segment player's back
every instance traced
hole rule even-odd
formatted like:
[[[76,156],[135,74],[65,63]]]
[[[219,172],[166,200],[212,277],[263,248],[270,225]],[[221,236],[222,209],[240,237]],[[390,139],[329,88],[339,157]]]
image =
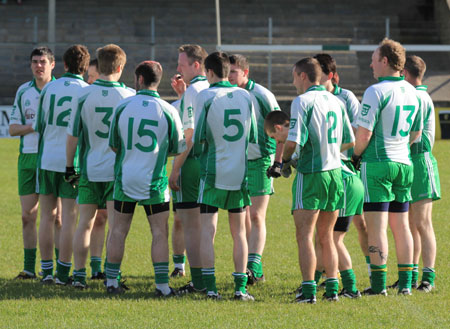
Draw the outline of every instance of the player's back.
[[[77,97],[81,89],[89,85],[83,81],[82,76],[66,73],[60,78],[47,84],[41,93],[40,104],[35,128],[40,134],[38,164],[38,168],[59,172],[65,172],[66,160],[66,145],[67,129],[72,109],[76,109]]]
[[[411,145],[411,155],[427,152],[431,152],[434,145],[435,137],[435,114],[434,105],[432,100],[430,96],[427,92],[427,86],[421,86],[416,86],[416,91],[418,98],[419,96],[421,110],[420,112],[421,118],[420,118],[423,123],[423,128],[421,136]]]
[[[303,173],[308,173],[324,171],[340,168],[341,164],[340,155],[340,148],[344,138],[346,143],[351,140],[352,132],[347,117],[340,101],[322,86],[312,86],[307,92],[297,97],[293,102],[291,108],[291,128],[289,134],[289,140],[296,140],[301,147],[298,165],[298,170]]]
[[[233,86],[227,82],[214,84],[208,89],[203,91],[197,96],[195,108],[196,121],[194,143],[206,141],[205,149],[202,155],[201,161],[202,169],[201,176],[206,178],[209,183],[217,188],[227,190],[240,190],[245,181],[247,170],[247,151],[251,129],[255,128],[253,109],[250,95],[246,90]],[[252,137],[256,142],[256,136]]]
[[[190,81],[190,84],[183,95],[181,99],[179,108],[184,130],[191,128],[192,130],[194,127],[194,115],[193,111],[194,111],[193,105],[195,101],[196,96],[203,90],[209,88],[209,83],[205,77],[201,76],[198,76]]]
[[[387,161],[391,161],[410,164],[409,153],[409,137],[411,129],[416,125],[415,119],[419,109],[419,104],[414,87],[401,78],[394,78],[390,79],[381,79],[381,82],[371,86],[364,92],[362,108],[357,121],[359,125],[372,131],[372,136],[368,146],[363,155],[363,161],[370,162]]]
[[[91,85],[83,89],[78,99],[78,109],[73,113],[69,129],[69,133],[74,136],[82,136],[82,141],[80,150],[81,164],[81,173],[86,176],[89,181],[105,182],[114,180],[114,167],[115,155],[110,148],[108,142],[109,132],[114,110],[121,100],[134,95],[134,93],[121,83],[102,80],[98,79]]]
[[[149,195],[161,193],[167,188],[167,177],[165,168],[167,156],[173,154],[178,154],[185,150],[185,146],[180,118],[176,109],[168,103],[160,99],[157,93],[145,90],[139,91],[137,95],[125,99],[118,105],[111,130],[110,145],[118,149],[116,160],[116,183],[121,184],[124,192],[127,196],[136,200],[148,199]]]

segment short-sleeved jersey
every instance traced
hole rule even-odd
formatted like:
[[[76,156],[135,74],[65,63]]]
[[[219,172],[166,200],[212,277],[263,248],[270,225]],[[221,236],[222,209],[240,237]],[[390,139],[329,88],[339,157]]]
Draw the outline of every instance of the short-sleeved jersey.
[[[350,90],[344,89],[339,86],[335,84],[333,93],[336,97],[342,101],[352,127],[357,128],[356,123],[358,112],[360,107],[360,103],[354,94]],[[341,152],[341,159],[348,160],[352,156],[353,152],[353,148]]]
[[[88,86],[80,75],[66,73],[60,78],[47,84],[44,88],[41,93],[38,115],[35,125],[35,129],[40,135],[38,153],[38,168],[58,172],[65,172],[66,164],[66,149],[67,129],[72,109],[77,109],[77,97],[81,89]]]
[[[122,100],[117,106],[111,126],[109,142],[111,147],[117,149],[115,168],[115,180],[120,182],[125,195],[137,201],[149,199],[166,191],[168,184],[166,169],[167,156],[182,153],[186,148],[181,120],[177,110],[168,103],[160,99],[158,92],[147,90],[139,90],[136,95]]]
[[[21,125],[31,125],[33,128],[37,117],[37,113],[39,105],[39,99],[41,91],[37,86],[35,80],[24,83],[18,88],[10,116],[10,125],[16,124]],[[20,153],[37,153],[38,149],[39,133],[34,132],[20,137]],[[52,80],[54,80],[53,76]]]
[[[250,94],[244,89],[232,85],[227,81],[211,84],[211,87],[199,93],[195,102],[195,117],[194,146],[201,143],[205,144],[200,160],[201,164],[200,174],[202,179],[215,188],[232,191],[241,189],[247,182],[247,154],[249,142],[257,142],[256,122],[253,103]]]
[[[248,159],[253,160],[270,155],[275,153],[276,146],[276,142],[265,133],[264,126],[264,120],[268,113],[272,111],[281,110],[274,95],[267,89],[251,80],[249,80],[245,88],[251,95],[254,101],[255,113],[258,135],[258,144],[250,143],[248,149]]]
[[[300,146],[300,150],[299,159],[297,163],[297,170],[303,174],[308,173],[326,171],[341,167],[340,150],[342,143],[349,143],[353,141],[354,137],[347,114],[341,102],[332,94],[327,91],[323,85],[313,85],[303,94],[294,99],[291,105],[291,109],[290,128],[287,140],[295,142]]]
[[[80,167],[82,175],[92,182],[108,182],[114,180],[114,168],[115,154],[109,146],[109,132],[114,110],[121,100],[134,95],[134,93],[121,83],[98,79],[91,85],[82,89],[78,97],[78,101],[77,108],[72,111],[69,125],[67,131],[69,135],[80,138]]]
[[[435,114],[433,101],[427,92],[427,86],[423,85],[418,85],[420,86],[416,86],[416,90],[420,103],[420,109],[421,107],[420,115],[421,115],[420,119],[423,123],[423,128],[422,132],[421,137],[416,140],[410,147],[411,151],[411,155],[428,152],[431,152],[434,144],[435,138]]]
[[[180,116],[182,120],[184,130],[189,129],[194,129],[194,112],[195,110],[193,106],[196,97],[199,92],[210,87],[206,77],[200,75],[193,78],[190,82],[190,84],[183,95],[181,99],[180,105],[179,110],[180,108]]]
[[[421,123],[417,116],[419,109],[419,103],[414,87],[404,80],[404,77],[386,77],[384,78],[378,78],[380,82],[370,87],[365,91],[362,102],[362,107],[357,120],[357,125],[372,131],[372,136],[367,147],[362,156],[362,161],[367,162],[392,161],[410,165],[410,159],[409,138],[411,130],[416,131],[421,130]]]

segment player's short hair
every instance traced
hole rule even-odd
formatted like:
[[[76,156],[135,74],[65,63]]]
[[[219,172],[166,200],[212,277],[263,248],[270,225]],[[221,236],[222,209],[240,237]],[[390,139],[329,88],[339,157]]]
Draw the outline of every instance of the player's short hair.
[[[98,70],[100,74],[109,75],[113,74],[116,70],[118,66],[125,66],[126,62],[126,53],[117,45],[113,44],[109,44],[105,46],[97,49],[96,54],[97,52],[98,66]]]
[[[96,67],[96,68],[98,72],[98,61],[95,57],[95,59],[92,59],[89,63],[89,67],[92,66]]]
[[[63,60],[67,68],[69,73],[82,75],[86,72],[89,64],[90,56],[87,47],[83,45],[78,44],[72,46],[67,49],[63,56]]]
[[[379,52],[379,60],[381,61],[382,58],[385,57],[387,58],[389,66],[396,71],[400,71],[404,68],[406,57],[406,52],[404,47],[400,43],[390,39],[386,38],[381,41],[381,42],[378,48]]]
[[[205,60],[205,69],[207,70],[211,70],[220,78],[227,78],[229,74],[230,70],[230,63],[229,58],[227,54],[223,52],[215,52],[209,55],[208,55],[206,59]]]
[[[408,71],[408,73],[414,77],[420,79],[418,80],[422,80],[424,75],[426,71],[426,64],[422,58],[418,56],[414,55],[411,55],[406,57],[405,65],[404,66],[404,70]]]
[[[33,49],[30,55],[30,61],[31,61],[33,56],[46,56],[50,63],[52,63],[56,60],[55,59],[54,55],[51,49],[46,46],[42,46]]]
[[[136,78],[142,75],[144,82],[145,87],[157,87],[160,83],[162,76],[162,71],[163,73],[162,67],[160,63],[155,61],[143,61],[136,67],[135,72]]]
[[[240,54],[234,54],[229,56],[229,60],[231,65],[235,65],[239,67],[241,70],[245,70],[249,69],[249,65],[248,61],[246,57]]]
[[[324,74],[328,75],[330,72],[334,74],[335,72],[336,74],[337,70],[336,62],[332,56],[328,54],[324,53],[321,53],[316,55],[315,54],[314,58],[317,59]]]
[[[289,127],[289,119],[290,119],[288,115],[282,111],[273,111],[269,113],[268,113],[264,121],[264,130],[268,132],[275,132],[275,125],[283,125],[287,127]]]
[[[204,48],[199,45],[193,44],[184,44],[186,45],[181,45],[178,49],[179,54],[180,53],[185,53],[188,58],[189,62],[189,64],[193,64],[196,60],[202,67],[203,69],[204,65],[204,62],[208,54]]]
[[[306,73],[307,76],[310,82],[315,83],[320,81],[322,70],[318,60],[312,57],[308,57],[300,60],[294,65],[296,74],[300,74],[302,72]]]

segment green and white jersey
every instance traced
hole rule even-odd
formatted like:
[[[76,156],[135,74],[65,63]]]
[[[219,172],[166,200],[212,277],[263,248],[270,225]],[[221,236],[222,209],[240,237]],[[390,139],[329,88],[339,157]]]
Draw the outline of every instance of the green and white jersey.
[[[195,108],[193,107],[195,99],[198,93],[203,90],[209,88],[209,83],[206,77],[199,75],[192,79],[188,87],[182,97],[179,108],[184,130],[190,129],[194,129],[194,114]]]
[[[208,89],[204,90],[197,95],[194,106],[195,112],[194,146],[204,142],[205,146],[201,155],[201,179],[215,188],[232,191],[239,190],[247,183],[247,151],[249,142],[257,142],[256,120],[251,96],[246,90],[232,85],[227,80],[212,84]]]
[[[416,131],[421,130],[420,114],[418,117],[419,107],[419,102],[417,98],[415,88],[403,79],[405,77],[386,77],[378,79],[380,82],[371,86],[365,91],[362,102],[362,108],[358,116],[357,125],[365,128],[369,130],[373,133],[368,145],[362,156],[362,162],[372,162],[389,161],[410,164],[410,157],[409,138],[411,130]]]
[[[60,78],[47,84],[41,92],[38,116],[35,125],[35,130],[40,133],[38,153],[38,168],[58,172],[65,172],[66,164],[66,149],[67,129],[72,109],[77,109],[77,98],[81,89],[89,86],[80,75],[75,75],[70,73],[66,73]]]
[[[24,83],[17,89],[13,107],[11,112],[9,125],[17,124],[20,125],[30,125],[34,127],[37,117],[37,113],[39,105],[39,99],[41,91],[37,86],[35,80]],[[38,151],[39,133],[34,132],[20,137],[20,153],[23,154],[37,153]],[[54,80],[53,76],[52,80]]]
[[[109,146],[109,132],[114,110],[121,100],[135,94],[123,84],[118,82],[107,81],[98,79],[91,85],[82,89],[78,97],[78,106],[72,111],[69,125],[67,131],[69,135],[80,138],[80,164],[81,174],[85,176],[90,182],[105,182],[114,181],[114,168],[115,154]]]
[[[350,90],[344,89],[335,84],[334,86],[335,88],[333,93],[337,98],[343,102],[347,114],[352,127],[357,128],[356,121],[360,107],[360,103],[354,94]],[[341,159],[346,160],[350,159],[353,153],[353,148],[341,152]]]
[[[125,195],[137,201],[146,200],[158,195],[166,193],[168,186],[168,180],[166,170],[167,156],[182,153],[186,148],[182,124],[177,110],[168,103],[160,99],[157,91],[139,90],[136,95],[122,100],[117,106],[111,126],[109,141],[109,145],[117,150],[115,166],[115,182],[120,184]]]
[[[291,109],[290,128],[287,140],[297,143],[300,147],[300,151],[297,169],[302,174],[332,170],[341,167],[340,150],[341,144],[353,142],[354,137],[349,120],[343,105],[335,96],[327,91],[323,85],[313,85],[303,94],[294,99],[291,105]]]
[[[410,147],[412,155],[427,152],[431,152],[434,144],[435,138],[435,114],[433,101],[427,92],[427,86],[423,85],[418,85],[420,86],[416,86],[416,92],[420,102],[421,114],[420,120],[421,120],[423,124],[423,128],[422,132],[421,137],[416,140]]]
[[[275,153],[276,146],[276,142],[265,133],[264,128],[264,120],[268,113],[272,111],[281,110],[274,95],[267,89],[251,80],[249,80],[245,88],[251,94],[254,101],[255,115],[257,123],[258,139],[258,144],[250,143],[248,149],[248,159],[253,160],[270,155]]]

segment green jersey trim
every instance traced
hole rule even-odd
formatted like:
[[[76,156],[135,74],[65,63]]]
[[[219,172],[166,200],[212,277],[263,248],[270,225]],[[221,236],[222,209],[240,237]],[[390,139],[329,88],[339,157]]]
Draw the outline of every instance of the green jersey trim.
[[[235,87],[228,81],[219,81],[221,82],[217,82],[210,85],[210,88],[215,87],[227,87],[225,88],[231,87]]]
[[[121,87],[126,88],[126,87],[123,83],[115,81],[109,81],[101,79],[98,79],[92,84],[95,85],[106,87]]]
[[[391,76],[387,76],[385,77],[379,77],[378,80],[379,82],[386,81],[400,81],[405,79],[405,77],[403,76],[397,77]]]
[[[334,88],[333,95],[340,95],[342,91],[342,88],[336,84],[333,84]]]
[[[153,97],[158,98],[160,98],[160,96],[158,92],[156,91],[150,90],[144,89],[146,90],[140,90],[135,94],[138,95],[144,95]]]
[[[200,75],[198,75],[194,77],[190,82],[190,84],[192,84],[199,81],[205,81],[207,80],[206,76]]]
[[[72,78],[74,79],[78,79],[84,81],[84,79],[81,75],[69,73],[70,72],[66,72],[62,77]]]
[[[39,94],[41,93],[41,89],[38,88],[36,83],[35,78],[31,81],[30,86],[33,87],[34,87]],[[56,80],[56,79],[53,75],[50,81],[52,81]]]
[[[428,87],[427,85],[419,85],[415,87],[417,90],[427,91]]]
[[[249,79],[247,85],[246,84],[245,89],[249,91],[253,90],[255,86],[255,82],[253,80]]]
[[[306,90],[306,92],[313,91],[324,91],[326,90],[325,86],[321,85],[314,85],[310,87]]]

